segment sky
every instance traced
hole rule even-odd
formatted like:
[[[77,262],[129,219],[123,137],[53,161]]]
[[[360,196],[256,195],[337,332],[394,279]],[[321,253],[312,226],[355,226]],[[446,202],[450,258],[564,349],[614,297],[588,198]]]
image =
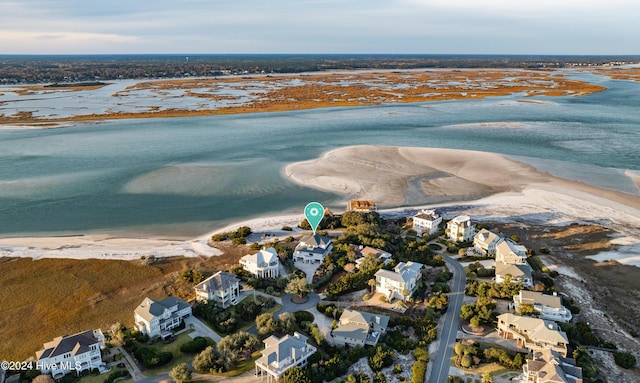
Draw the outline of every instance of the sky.
[[[275,53],[310,54],[334,53],[425,54],[575,54],[579,55],[640,54],[640,1],[634,0],[237,0],[230,1],[208,0],[0,0],[0,54],[147,54],[170,53],[230,54]]]

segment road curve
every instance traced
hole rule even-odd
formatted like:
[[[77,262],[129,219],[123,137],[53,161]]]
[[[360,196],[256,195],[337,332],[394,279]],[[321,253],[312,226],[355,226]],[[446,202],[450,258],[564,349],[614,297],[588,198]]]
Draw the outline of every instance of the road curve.
[[[439,347],[435,356],[432,370],[429,376],[429,380],[424,380],[429,383],[446,383],[447,378],[450,365],[450,359],[452,355],[457,333],[459,327],[461,307],[463,303],[464,294],[466,279],[466,274],[464,269],[458,262],[443,254],[442,255],[453,274],[451,291],[449,295],[449,304],[448,309],[444,316],[444,322],[440,336]]]

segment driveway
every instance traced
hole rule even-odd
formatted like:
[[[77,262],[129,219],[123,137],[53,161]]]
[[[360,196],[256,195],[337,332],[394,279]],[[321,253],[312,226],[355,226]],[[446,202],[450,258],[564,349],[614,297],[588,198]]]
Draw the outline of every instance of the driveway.
[[[185,325],[186,323],[186,328],[192,328],[195,330],[188,335],[192,338],[198,337],[196,336],[209,337],[217,343],[223,338],[219,335],[208,326],[197,318],[192,315],[184,319]]]

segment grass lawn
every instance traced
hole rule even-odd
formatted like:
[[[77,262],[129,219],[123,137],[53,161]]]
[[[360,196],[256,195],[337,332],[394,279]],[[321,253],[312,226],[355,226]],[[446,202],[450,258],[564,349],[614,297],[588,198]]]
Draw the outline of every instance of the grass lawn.
[[[103,374],[97,375],[88,375],[80,379],[78,383],[103,383],[109,376],[111,374],[115,372],[123,370],[126,371],[125,368],[116,367],[112,367],[111,371]],[[119,383],[131,383],[133,378],[129,377],[129,378],[122,380],[118,380]]]
[[[171,352],[173,356],[172,360],[166,365],[153,369],[143,370],[143,374],[147,376],[154,376],[169,371],[177,365],[184,362],[188,362],[193,359],[194,355],[181,353],[180,349],[181,345],[193,339],[188,335],[194,330],[189,330],[178,335],[174,341],[168,344],[164,344],[160,342],[154,344],[147,347],[157,352]],[[214,341],[208,339],[212,342]]]

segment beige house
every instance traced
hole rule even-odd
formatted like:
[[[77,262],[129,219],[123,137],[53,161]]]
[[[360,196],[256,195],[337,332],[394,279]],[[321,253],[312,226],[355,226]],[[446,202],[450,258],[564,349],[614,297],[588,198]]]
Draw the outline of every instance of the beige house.
[[[523,366],[523,378],[522,382],[531,383],[582,383],[582,369],[576,366],[576,360],[563,357],[556,352],[550,349],[545,349],[533,353],[533,359],[528,359]]]
[[[192,309],[189,303],[179,298],[173,297],[168,297],[160,301],[156,301],[150,298],[145,298],[135,310],[134,313],[135,328],[142,333],[146,334],[150,337],[169,335],[171,330],[179,326],[182,322],[184,318],[192,314]]]
[[[502,239],[496,246],[496,262],[500,262],[510,264],[522,265],[526,264],[527,251],[526,247],[515,242],[509,239]]]
[[[339,320],[338,327],[332,331],[332,336],[336,345],[341,346],[349,345],[351,346],[362,345],[376,345],[378,341],[385,333],[390,319],[388,316],[357,311],[349,309],[345,309]]]
[[[37,365],[43,374],[51,373],[53,379],[59,379],[73,370],[78,374],[84,371],[89,371],[93,369],[98,369],[104,364],[102,360],[101,351],[105,346],[103,332],[99,329],[81,332],[70,336],[67,335],[58,337],[51,342],[45,343],[43,349],[39,350],[36,354]]]
[[[511,283],[521,283],[525,287],[529,288],[533,286],[532,269],[528,264],[507,264],[500,262],[496,262],[495,269],[495,280],[497,283],[501,283],[505,281],[508,274],[511,278]]]
[[[395,298],[405,300],[409,298],[415,291],[417,287],[416,283],[422,276],[424,265],[416,262],[409,261],[407,262],[401,262],[397,264],[393,271],[382,269],[378,270],[375,274],[376,282],[376,292],[382,293],[389,299]]]
[[[554,322],[537,318],[519,316],[508,313],[497,316],[498,324],[497,328],[500,336],[506,339],[511,339],[515,340],[518,347],[526,348],[534,352],[546,349],[550,349],[555,351],[564,357],[567,357],[567,347],[569,342],[566,333],[560,330],[557,324]]]
[[[221,305],[224,308],[238,303],[239,291],[239,279],[234,275],[223,271],[219,271],[194,287],[196,294],[196,300],[205,302],[214,301]]]
[[[279,275],[280,264],[277,252],[273,247],[260,250],[257,254],[249,254],[242,257],[239,262],[246,271],[258,278],[277,278]]]
[[[365,257],[370,255],[373,256],[379,260],[384,264],[388,263],[392,259],[392,254],[380,249],[375,248],[367,246],[361,246],[357,247],[356,254],[357,257],[355,261],[357,268],[361,265],[365,258]]]
[[[561,298],[555,293],[552,295],[547,295],[540,292],[521,290],[518,295],[513,296],[513,308],[518,311],[522,305],[532,305],[535,311],[540,318],[550,320],[562,322],[568,322],[573,318],[570,310],[563,306]]]
[[[462,215],[454,218],[447,223],[446,230],[446,234],[449,239],[454,242],[461,242],[472,241],[475,233],[475,226],[471,222],[471,218],[467,215]]]
[[[308,338],[296,332],[292,335],[286,335],[281,338],[270,336],[264,340],[265,347],[260,358],[255,361],[255,375],[260,376],[262,381],[266,378],[267,383],[278,382],[284,375],[288,369],[296,366],[305,367],[308,362],[308,358],[318,350],[315,347],[307,343]]]
[[[420,237],[424,234],[431,235],[437,232],[439,228],[439,226],[442,222],[442,218],[435,209],[425,209],[413,216],[413,228],[418,234]]]
[[[475,250],[479,253],[486,256],[495,256],[497,244],[503,239],[497,234],[493,233],[493,232],[483,228],[476,234],[474,236],[473,242]]]

